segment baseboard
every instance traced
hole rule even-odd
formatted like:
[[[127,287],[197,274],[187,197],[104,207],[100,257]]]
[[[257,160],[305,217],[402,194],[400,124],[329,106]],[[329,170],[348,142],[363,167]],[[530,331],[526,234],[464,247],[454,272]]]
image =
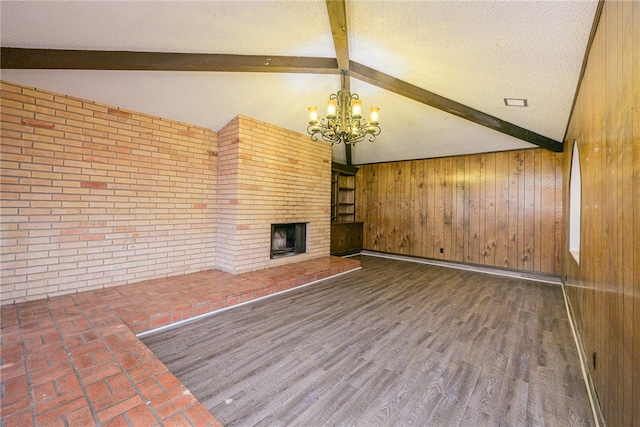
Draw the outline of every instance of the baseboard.
[[[596,427],[604,427],[606,426],[595,388],[592,375],[586,360],[588,360],[581,337],[578,332],[577,325],[572,306],[565,289],[566,284],[562,282],[562,288],[565,304],[570,325],[580,362],[583,376]]]
[[[519,271],[502,269],[495,267],[489,267],[476,265],[451,262],[411,256],[386,253],[367,250],[362,250],[358,255],[374,256],[379,257],[426,264],[459,269],[496,275],[523,279],[560,285],[562,284],[561,278],[557,276],[540,273]]]

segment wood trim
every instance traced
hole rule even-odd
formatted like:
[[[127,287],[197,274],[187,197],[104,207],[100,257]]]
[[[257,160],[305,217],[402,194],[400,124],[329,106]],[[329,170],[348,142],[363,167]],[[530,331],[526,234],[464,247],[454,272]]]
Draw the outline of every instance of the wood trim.
[[[371,84],[446,112],[481,125],[555,152],[562,152],[563,148],[562,143],[536,133],[459,103],[436,94],[373,69],[350,60],[350,75]]]
[[[1,69],[72,69],[95,70],[133,70],[156,71],[207,71],[230,72],[264,72],[297,73],[338,74],[338,67],[336,59],[332,58],[273,56],[185,53],[155,52],[42,49],[34,49],[1,47]]]

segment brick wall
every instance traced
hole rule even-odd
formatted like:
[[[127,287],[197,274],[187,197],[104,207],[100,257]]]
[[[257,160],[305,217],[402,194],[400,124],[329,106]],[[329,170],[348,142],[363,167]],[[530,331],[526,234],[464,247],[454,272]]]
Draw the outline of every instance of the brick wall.
[[[239,273],[324,256],[329,253],[330,237],[330,206],[331,146],[313,141],[307,136],[243,116],[238,116],[219,132],[219,154],[217,262],[220,269],[233,273]],[[307,253],[271,260],[270,255],[271,239],[271,223],[307,222]]]
[[[2,304],[208,269],[215,267],[215,220],[217,151],[217,133],[210,130],[76,98],[2,82],[0,96],[2,103],[1,128],[2,277],[1,292]]]
[[[1,162],[2,266],[0,296],[4,304],[216,268],[235,274],[328,255],[330,239],[330,183],[331,147],[297,133],[240,115],[219,132],[42,90],[1,82]],[[271,223],[307,222],[307,253],[273,260],[269,256]]]

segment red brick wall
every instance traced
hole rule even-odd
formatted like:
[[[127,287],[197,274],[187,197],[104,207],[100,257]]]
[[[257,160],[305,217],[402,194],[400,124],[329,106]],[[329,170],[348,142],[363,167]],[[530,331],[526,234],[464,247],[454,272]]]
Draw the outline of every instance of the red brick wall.
[[[331,145],[313,141],[307,136],[271,125],[245,116],[236,116],[219,134],[219,156],[217,261],[220,269],[233,273],[240,273],[327,255],[329,251],[330,241]],[[307,222],[307,253],[271,260],[270,255],[271,239],[271,223]]]
[[[1,296],[3,304],[160,277],[215,268],[215,215],[217,167],[217,132],[206,129],[45,91],[2,82],[0,96],[2,103],[1,128],[2,275]]]

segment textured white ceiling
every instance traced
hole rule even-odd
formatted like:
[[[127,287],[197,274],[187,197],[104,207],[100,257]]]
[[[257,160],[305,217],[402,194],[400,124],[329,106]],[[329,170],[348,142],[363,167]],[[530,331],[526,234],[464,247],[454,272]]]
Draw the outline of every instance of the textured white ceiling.
[[[350,59],[448,98],[557,140],[563,138],[596,7],[598,1],[368,1],[347,1]],[[201,2],[117,1],[1,1],[0,6],[0,43],[8,47],[117,50],[335,57],[325,1],[205,1]],[[302,133],[306,132],[306,106],[322,105],[329,94],[338,90],[339,77],[330,75],[174,72],[1,70],[2,79],[120,106],[218,130],[237,114],[244,114]],[[352,78],[351,88],[362,97],[364,106],[380,105],[382,133],[374,143],[361,142],[354,148],[354,164],[514,149],[532,145],[394,94]],[[529,108],[504,107],[504,97],[528,98]],[[336,146],[333,153],[337,161],[344,161],[343,147]]]
[[[296,1],[10,1],[2,1],[2,45],[16,47],[75,49],[161,51],[176,52],[239,54],[254,55],[260,54],[335,57],[325,3],[321,0]]]

